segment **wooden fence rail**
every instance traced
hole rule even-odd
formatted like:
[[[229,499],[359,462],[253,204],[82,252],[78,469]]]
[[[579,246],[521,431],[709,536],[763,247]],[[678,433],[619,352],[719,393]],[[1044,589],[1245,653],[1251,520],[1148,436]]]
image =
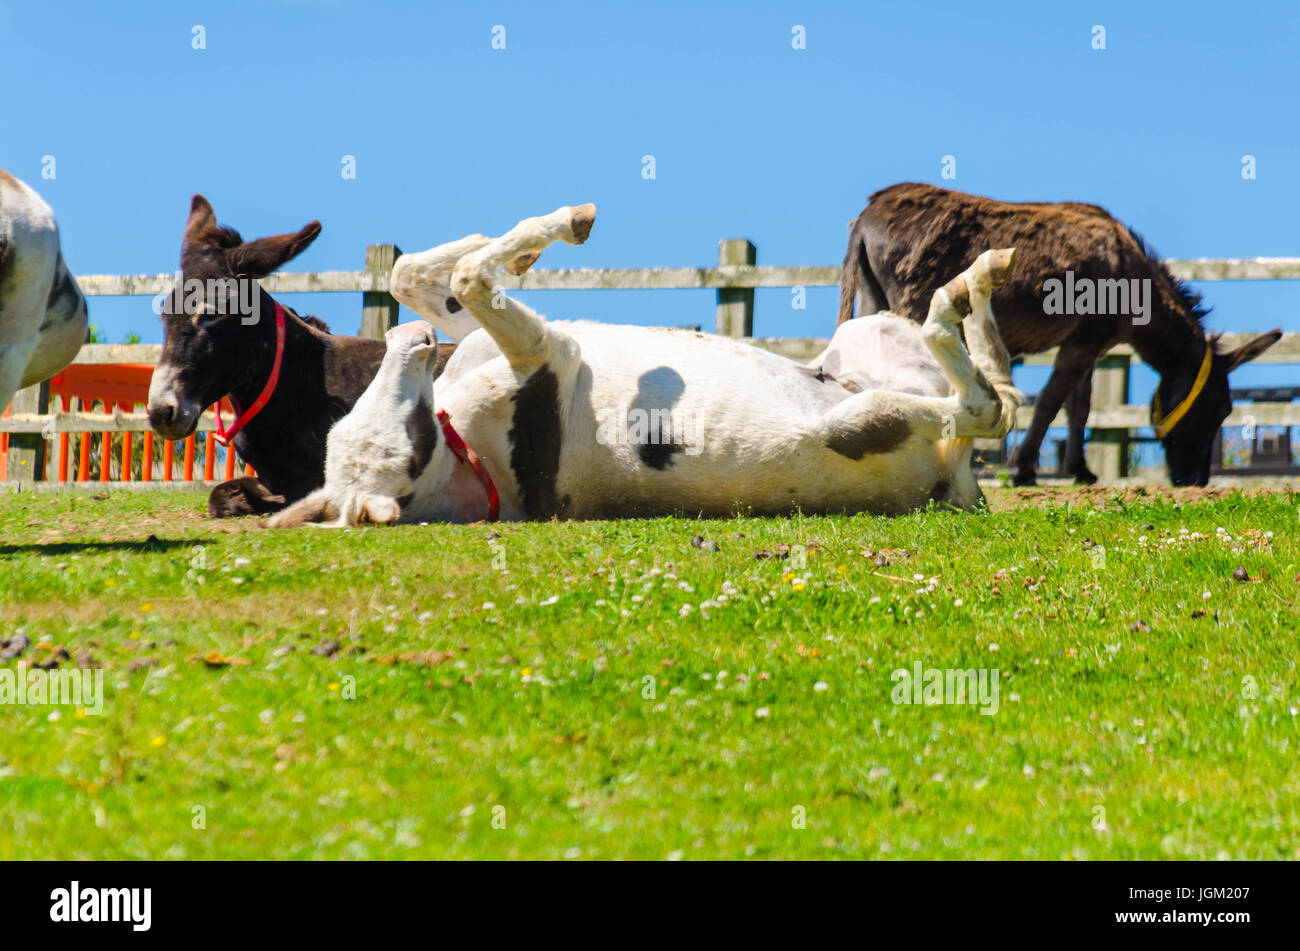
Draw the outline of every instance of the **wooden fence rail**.
[[[534,270],[516,277],[501,272],[498,284],[505,290],[710,289],[716,291],[715,331],[720,334],[749,339],[754,345],[799,360],[811,359],[827,345],[826,337],[753,338],[754,289],[837,286],[840,266],[757,266],[757,249],[746,239],[721,240],[717,267]],[[1121,345],[1102,358],[1094,374],[1094,397],[1090,417],[1089,464],[1105,482],[1126,475],[1130,431],[1149,426],[1149,407],[1127,403],[1133,350]],[[389,293],[389,272],[399,250],[392,244],[368,245],[363,270],[273,274],[260,282],[272,294],[335,292],[363,293],[360,333],[377,338],[397,321],[398,305]],[[31,465],[14,465],[46,435],[64,432],[148,432],[148,417],[142,412],[87,413],[50,411],[47,390],[34,386],[15,396],[11,415],[0,420],[0,433],[11,434],[9,480],[30,478]],[[1242,259],[1169,259],[1168,267],[1178,278],[1202,281],[1300,279],[1300,258],[1246,258]],[[176,274],[147,275],[86,275],[77,280],[87,296],[153,296],[169,292],[176,283]],[[1239,403],[1224,425],[1300,426],[1300,403]],[[162,349],[157,345],[90,345],[83,347],[76,363],[156,363]],[[1300,333],[1288,333],[1257,361],[1263,363],[1300,363]],[[1056,351],[1025,356],[1024,365],[1051,365]],[[1224,345],[1233,348],[1252,334],[1224,334]],[[810,322],[831,331],[831,313],[810,317]],[[1028,426],[1033,407],[1021,407],[1016,427]],[[1052,425],[1066,426],[1062,413]]]

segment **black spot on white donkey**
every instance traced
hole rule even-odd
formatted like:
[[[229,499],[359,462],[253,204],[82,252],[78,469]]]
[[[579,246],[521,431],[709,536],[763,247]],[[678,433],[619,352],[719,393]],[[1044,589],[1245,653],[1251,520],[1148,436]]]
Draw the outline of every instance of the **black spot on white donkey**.
[[[583,244],[595,219],[595,206],[583,204],[522,221],[500,238],[475,235],[398,259],[392,272],[391,293],[426,319],[389,330],[385,358],[371,386],[328,434],[325,485],[268,521],[270,526],[481,520],[489,517],[489,493],[475,468],[435,421],[435,410],[444,411],[500,491],[500,517],[508,520],[760,513],[905,512],[935,499],[968,510],[982,498],[969,464],[971,439],[1005,435],[1019,402],[988,298],[1011,274],[1014,249],[990,250],[936,293],[923,326],[887,312],[842,323],[827,350],[806,366],[732,339],[686,331],[546,320],[495,286],[498,267],[520,274],[555,240]],[[430,323],[459,344],[434,387],[435,335]]]

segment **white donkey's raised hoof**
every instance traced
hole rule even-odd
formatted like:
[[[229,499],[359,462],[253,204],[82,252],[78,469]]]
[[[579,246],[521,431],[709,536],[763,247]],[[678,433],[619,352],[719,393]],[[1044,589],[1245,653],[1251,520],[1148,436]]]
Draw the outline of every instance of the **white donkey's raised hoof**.
[[[8,405],[16,390],[44,381],[66,367],[76,356],[87,336],[87,307],[80,288],[62,258],[58,228],[51,208],[32,188],[0,168],[0,410]]]
[[[326,485],[270,520],[275,528],[310,522],[476,521],[496,516],[491,502],[499,492],[501,519],[595,518],[671,514],[902,512],[936,501],[969,510],[982,497],[968,463],[972,438],[1003,436],[1010,428],[1018,402],[1006,352],[997,335],[988,296],[1011,274],[1013,250],[991,250],[935,294],[924,326],[887,313],[841,324],[827,350],[806,367],[736,340],[693,332],[578,322],[549,322],[494,287],[498,267],[521,273],[557,238],[576,245],[587,239],[596,209],[586,204],[523,221],[499,239],[472,236],[397,260],[390,285],[395,296],[460,344],[434,388],[434,333],[422,320],[389,330],[386,355],[373,384],[327,437]]]

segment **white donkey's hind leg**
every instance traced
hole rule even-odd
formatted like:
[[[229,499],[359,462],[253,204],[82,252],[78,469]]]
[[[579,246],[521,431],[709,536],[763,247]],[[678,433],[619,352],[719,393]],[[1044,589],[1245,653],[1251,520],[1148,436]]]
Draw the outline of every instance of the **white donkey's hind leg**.
[[[557,240],[576,245],[585,243],[595,219],[595,205],[589,204],[573,207],[563,207],[548,215],[522,220],[507,233],[459,259],[452,272],[451,287],[458,301],[465,306],[494,339],[513,367],[529,371],[547,359],[547,342],[553,334],[542,317],[523,304],[499,293],[495,286],[495,270],[503,265],[518,274],[533,263],[546,247]]]
[[[1011,428],[1019,397],[1011,382],[1009,357],[997,331],[989,300],[990,293],[1010,278],[1014,264],[1014,248],[985,251],[967,270],[934,293],[929,313],[922,329],[923,337],[956,392],[960,407],[956,435],[995,438],[1003,436]],[[959,326],[966,317],[967,336],[976,360],[960,337]]]
[[[990,298],[994,290],[1008,280],[1014,267],[1014,249],[988,250],[978,258],[966,273],[970,294],[971,312],[964,321],[965,339],[977,373],[981,373],[997,394],[1001,413],[1000,427],[1002,436],[1012,428],[1021,397],[1012,380],[1010,355],[999,334]]]
[[[828,448],[851,459],[892,452],[913,436],[932,441],[1003,436],[1010,427],[1019,398],[1011,384],[1009,361],[996,330],[987,296],[1011,276],[1013,250],[987,251],[966,271],[935,293],[922,335],[956,393],[946,397],[873,390],[853,395],[826,412],[818,421],[817,436]],[[966,316],[976,315],[967,325],[967,335],[981,362],[977,367],[961,338],[958,328]]]

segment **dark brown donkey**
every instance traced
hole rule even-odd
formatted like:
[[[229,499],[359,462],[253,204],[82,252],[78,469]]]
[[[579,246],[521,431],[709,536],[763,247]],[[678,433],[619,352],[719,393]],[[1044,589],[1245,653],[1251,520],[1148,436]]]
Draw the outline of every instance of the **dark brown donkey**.
[[[1081,483],[1097,481],[1084,462],[1083,436],[1090,405],[1093,364],[1116,343],[1131,343],[1140,357],[1160,374],[1153,415],[1181,412],[1162,437],[1171,481],[1176,485],[1204,485],[1208,481],[1214,437],[1231,408],[1227,373],[1263,352],[1281,337],[1279,329],[1262,335],[1231,352],[1217,352],[1216,336],[1206,337],[1200,297],[1177,280],[1139,237],[1098,206],[1078,203],[1008,203],[917,183],[904,183],[876,192],[853,225],[842,270],[839,322],[864,314],[887,310],[923,321],[933,291],[989,248],[1016,247],[1018,264],[1012,280],[994,294],[992,301],[1001,337],[1013,356],[1059,347],[1052,374],[1038,397],[1032,422],[1018,451],[1017,485],[1034,484],[1040,445],[1052,420],[1065,403],[1070,426],[1066,455],[1067,470]],[[1116,279],[1137,280],[1137,293],[1104,316],[1064,316],[1058,295],[1088,288],[1089,307],[1067,306],[1066,313],[1096,312],[1102,299],[1121,300]]]
[[[238,408],[250,408],[268,388],[277,350],[277,303],[256,283],[305,249],[322,230],[314,221],[298,232],[244,242],[235,230],[219,226],[210,203],[198,194],[193,199],[181,251],[181,282],[160,308],[165,334],[162,356],[152,378],[147,406],[152,427],[166,439],[180,440],[192,435],[203,411],[228,394]],[[323,484],[326,436],[333,423],[347,413],[374,377],[385,352],[385,341],[330,334],[324,322],[283,307],[284,338],[279,376],[264,405],[233,438],[234,449],[258,472],[258,479],[235,479],[215,487],[209,498],[209,514],[218,517],[270,512],[299,499]],[[437,374],[454,348],[440,344]]]

